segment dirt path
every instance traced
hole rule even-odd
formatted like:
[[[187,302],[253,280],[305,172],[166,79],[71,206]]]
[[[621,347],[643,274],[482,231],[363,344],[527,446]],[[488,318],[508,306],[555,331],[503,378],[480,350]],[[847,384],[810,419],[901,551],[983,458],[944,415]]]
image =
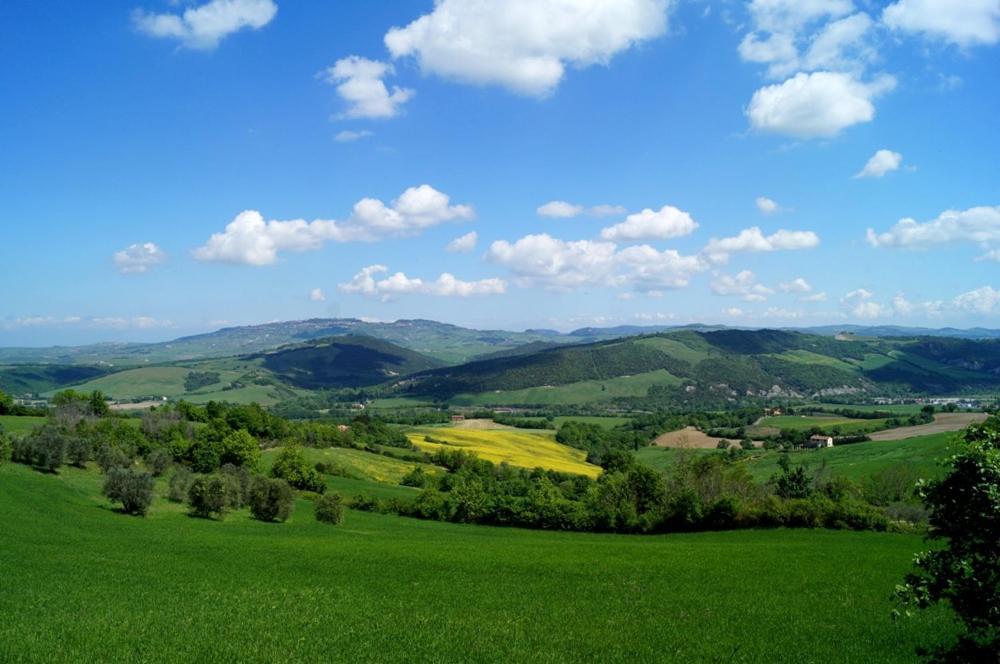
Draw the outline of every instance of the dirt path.
[[[914,437],[940,433],[958,431],[965,428],[972,423],[984,421],[989,416],[984,413],[941,413],[935,415],[934,422],[928,424],[891,429],[870,434],[870,438],[874,441],[884,441],[901,440]]]

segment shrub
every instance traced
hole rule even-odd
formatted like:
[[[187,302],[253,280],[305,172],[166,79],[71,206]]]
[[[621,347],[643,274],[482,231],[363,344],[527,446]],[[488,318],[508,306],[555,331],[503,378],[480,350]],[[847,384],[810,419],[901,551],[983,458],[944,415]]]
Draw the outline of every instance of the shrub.
[[[6,434],[0,426],[0,466],[12,459],[13,443],[9,435]]]
[[[146,464],[154,477],[161,477],[169,468],[173,461],[172,455],[165,448],[158,448],[151,451],[146,457]]]
[[[223,519],[230,505],[230,493],[225,479],[218,475],[203,475],[197,477],[192,481],[188,491],[188,502],[193,516],[204,518],[214,518]]]
[[[430,479],[427,473],[420,466],[416,466],[400,480],[400,485],[419,488],[426,488]]]
[[[149,473],[136,471],[128,468],[115,467],[109,469],[103,489],[103,494],[113,501],[122,503],[122,511],[128,514],[143,516],[146,514],[153,499],[153,489],[154,483],[153,476]]]
[[[219,458],[221,464],[232,464],[238,466],[245,466],[252,470],[258,470],[261,456],[259,442],[243,428],[228,435],[222,440]]]
[[[744,450],[750,451],[754,449],[755,447],[753,440],[748,438],[744,438],[740,443],[741,448]]]
[[[102,472],[107,473],[113,468],[126,468],[132,466],[132,457],[124,450],[120,447],[109,443],[102,443],[97,451],[96,460]]]
[[[292,489],[288,483],[282,479],[261,477],[255,477],[251,484],[249,501],[251,514],[258,520],[270,522],[284,522],[289,518],[294,506],[294,495]]]
[[[227,498],[231,507],[236,508],[242,508],[250,503],[250,498],[251,488],[254,477],[246,467],[242,466],[235,466],[231,464],[224,464],[220,470],[221,475],[226,483],[227,494]]]
[[[293,487],[302,490],[323,493],[327,488],[320,474],[307,463],[301,450],[297,445],[292,445],[285,448],[280,452],[271,469],[271,476],[276,478],[283,479]]]
[[[92,458],[93,447],[91,441],[84,437],[77,435],[69,438],[67,445],[67,456],[71,464],[80,468],[85,468],[87,463]]]
[[[50,472],[54,472],[64,463],[67,443],[67,436],[60,428],[52,425],[46,425],[35,430],[22,439],[21,443],[15,447],[19,461]]]
[[[717,449],[723,450],[727,450],[729,448],[730,444],[728,440],[724,439],[718,441],[717,446],[716,444]]]
[[[343,520],[344,508],[341,496],[337,493],[330,493],[317,499],[315,506],[315,518],[321,522],[336,525],[340,524]]]
[[[177,466],[170,478],[168,485],[168,499],[173,502],[182,503],[187,499],[189,490],[193,479],[192,473],[185,466]]]

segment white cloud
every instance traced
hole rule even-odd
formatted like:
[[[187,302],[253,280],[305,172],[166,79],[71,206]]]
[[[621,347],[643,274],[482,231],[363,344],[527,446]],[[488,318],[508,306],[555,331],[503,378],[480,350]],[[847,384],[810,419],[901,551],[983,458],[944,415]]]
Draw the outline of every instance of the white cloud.
[[[766,197],[759,197],[755,199],[755,205],[762,214],[768,215],[773,214],[782,210],[781,206],[775,201]]]
[[[883,316],[886,312],[883,306],[878,303],[871,301],[858,301],[851,309],[851,313],[854,317],[862,319],[875,319]]]
[[[868,37],[875,24],[867,14],[860,12],[828,24],[815,36],[802,61],[802,68],[809,70],[831,69],[862,71],[862,65],[876,58],[874,48],[869,44]]]
[[[729,307],[724,310],[723,313],[731,317],[740,317],[744,315],[744,311],[737,307]]]
[[[446,250],[452,253],[468,253],[474,250],[478,241],[478,235],[476,231],[472,231],[454,239],[447,245]]]
[[[726,296],[735,296],[749,302],[758,302],[766,300],[767,296],[773,293],[773,290],[757,282],[755,274],[747,269],[733,276],[717,272],[710,285],[712,292],[717,295]]]
[[[767,252],[783,250],[797,250],[810,249],[819,245],[820,240],[817,234],[811,231],[793,231],[782,229],[768,236],[764,236],[760,228],[755,226],[741,231],[737,236],[729,237],[720,239],[712,238],[702,251],[713,263],[726,263],[731,253],[754,252]]]
[[[601,232],[601,238],[605,240],[618,241],[624,241],[648,239],[668,239],[688,235],[698,228],[698,224],[693,219],[690,214],[670,205],[665,205],[658,211],[647,208],[640,212],[629,215],[624,222],[605,228]]]
[[[120,272],[124,274],[141,274],[166,261],[166,254],[155,244],[151,242],[139,244],[133,244],[122,250],[114,253],[113,260]]]
[[[962,294],[956,297],[953,301],[954,306],[962,310],[974,313],[985,314],[989,314],[1000,308],[1000,291],[989,286],[985,286]]]
[[[540,216],[551,218],[572,218],[583,214],[598,218],[625,214],[627,210],[623,206],[607,204],[601,204],[589,207],[560,200],[553,200],[537,208],[536,212]]]
[[[885,74],[868,83],[862,82],[850,74],[830,71],[819,71],[810,74],[799,73],[783,82],[758,89],[754,94],[746,111],[752,127],[761,132],[782,134],[804,139],[836,136],[841,130],[853,125],[871,121],[875,115],[875,108],[871,100],[895,87],[895,79]]]
[[[448,196],[427,184],[408,189],[388,206],[378,199],[366,198],[357,202],[350,217],[344,221],[318,219],[310,222],[300,219],[284,221],[275,220],[265,221],[261,213],[253,209],[242,212],[220,233],[213,234],[206,244],[193,250],[193,255],[198,260],[236,263],[258,266],[273,264],[281,251],[301,252],[319,249],[326,242],[374,241],[385,238],[413,235],[426,228],[448,221],[469,219],[475,216],[472,208],[466,205],[451,205]]]
[[[844,296],[844,300],[869,300],[874,297],[874,293],[864,288],[858,288],[860,289],[853,290],[849,292]]]
[[[902,154],[886,149],[879,149],[867,162],[860,172],[853,177],[858,178],[881,178],[887,173],[898,169],[902,161]]]
[[[364,268],[352,278],[350,282],[338,285],[339,290],[346,293],[356,293],[386,301],[393,299],[400,295],[413,294],[452,297],[466,297],[501,294],[506,291],[506,282],[500,279],[492,278],[475,281],[465,281],[458,279],[449,273],[442,273],[435,281],[425,282],[418,278],[410,278],[404,273],[398,272],[383,279],[376,279],[375,275],[388,272],[388,267],[381,265],[372,265]]]
[[[55,316],[28,316],[4,320],[0,326],[6,329],[29,328],[76,327],[91,329],[146,329],[169,328],[175,327],[172,321],[146,316],[140,316],[126,317],[122,316],[84,317],[74,315],[61,317]]]
[[[554,200],[538,207],[536,211],[539,216],[554,218],[571,218],[577,216],[583,212],[583,206],[559,200]]]
[[[799,277],[789,282],[784,282],[779,285],[779,289],[784,292],[795,293],[808,293],[812,291],[812,287],[805,278]]]
[[[334,140],[338,142],[352,142],[373,136],[373,132],[369,130],[343,130],[335,135]]]
[[[874,247],[898,247],[921,248],[957,242],[971,242],[983,244],[1000,242],[1000,207],[980,206],[961,211],[955,210],[947,210],[931,221],[920,223],[911,218],[900,219],[888,232],[876,233],[871,227],[867,231],[867,241]]]
[[[976,258],[977,263],[978,262],[990,261],[995,262],[1000,262],[1000,249],[993,249],[988,251],[984,254]]]
[[[310,293],[309,299],[314,302],[322,302],[326,300],[324,292],[319,288],[313,288]]]
[[[231,34],[246,28],[255,30],[264,27],[275,17],[278,7],[272,0],[212,0],[202,5],[186,9],[182,14],[164,13],[158,14],[137,10],[133,13],[132,20],[137,30],[153,37],[177,39],[187,48],[205,50],[215,49],[222,39]]]
[[[800,300],[804,302],[823,302],[827,301],[828,297],[826,292],[820,292],[804,296]]]
[[[393,28],[385,36],[385,43],[394,58],[411,56],[416,58],[422,71],[465,83],[499,85],[521,94],[545,95],[557,87],[568,65],[582,68],[595,64],[605,64],[616,54],[641,42],[663,35],[667,26],[667,12],[673,0],[573,0],[507,0],[503,2],[456,0],[436,0],[434,10],[401,28]]]
[[[390,91],[382,79],[395,72],[391,64],[352,55],[337,61],[333,66],[326,69],[322,74],[325,81],[336,86],[337,94],[348,103],[348,107],[341,117],[380,119],[393,117],[399,114],[402,106],[413,97],[415,91],[395,86]]]
[[[692,276],[708,268],[705,262],[700,256],[684,256],[673,250],[659,251],[647,245],[630,246],[619,251],[615,243],[589,240],[565,241],[543,234],[525,236],[513,243],[502,241],[493,242],[487,254],[488,260],[506,267],[517,276],[519,284],[523,286],[539,285],[553,290],[566,291],[590,286],[605,287],[617,287],[630,285],[645,292],[666,288],[677,288],[686,286]]]
[[[996,44],[1000,39],[1000,4],[995,0],[900,0],[884,8],[882,21],[891,28],[902,31],[922,34],[931,38],[943,40],[964,47]]]

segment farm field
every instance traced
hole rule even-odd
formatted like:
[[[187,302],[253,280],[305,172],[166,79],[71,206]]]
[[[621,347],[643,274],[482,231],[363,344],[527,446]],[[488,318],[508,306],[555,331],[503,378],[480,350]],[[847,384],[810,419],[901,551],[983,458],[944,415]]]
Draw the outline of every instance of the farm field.
[[[577,404],[599,402],[621,397],[638,397],[645,396],[652,385],[677,385],[681,380],[662,369],[645,373],[599,380],[590,380],[561,385],[536,387],[516,390],[489,392],[457,395],[450,400],[453,405],[463,406],[548,405]]]
[[[594,424],[605,428],[610,429],[628,422],[630,418],[613,416],[558,416],[554,418],[554,423],[557,428],[566,422],[581,422],[589,424]]]
[[[709,436],[691,425],[680,430],[662,434],[653,441],[652,445],[662,448],[693,449],[716,449],[719,442],[725,439]]]
[[[872,440],[885,441],[900,440],[917,436],[928,435],[946,432],[954,432],[965,428],[973,423],[985,421],[989,415],[985,413],[940,413],[935,415],[934,422],[915,426],[897,428],[871,434]]]
[[[908,468],[922,477],[935,477],[941,472],[940,459],[946,456],[954,434],[940,433],[934,435],[894,441],[859,443],[815,450],[797,450],[790,453],[791,465],[802,465],[811,473],[822,467],[828,472],[858,481],[887,468],[895,466]],[[660,470],[668,471],[682,454],[709,454],[714,452],[706,450],[685,451],[650,446],[637,451],[636,456],[643,462]],[[757,450],[742,461],[756,480],[764,481],[778,472],[780,452]]]
[[[20,434],[25,433],[47,421],[45,417],[23,416],[0,415],[0,426],[5,431],[9,433]]]
[[[935,611],[896,623],[890,619],[892,590],[922,544],[918,536],[830,531],[742,531],[660,536],[631,536],[541,532],[429,522],[349,511],[344,526],[332,527],[314,522],[310,502],[300,499],[288,524],[262,524],[239,512],[220,522],[190,518],[178,507],[158,500],[148,519],[117,515],[96,495],[97,473],[67,468],[53,476],[9,465],[0,468],[0,502],[9,546],[0,547],[0,567],[13,571],[0,577],[0,660],[89,661],[271,661],[340,659],[350,661],[644,661],[909,662],[917,647],[932,647],[953,638],[955,628],[944,612]],[[734,562],[753,575],[734,573]]]
[[[404,476],[418,466],[432,474],[440,470],[435,466],[408,461],[357,450],[344,448],[316,448],[302,447],[301,452],[311,465],[320,462],[339,464],[360,478],[381,483],[398,484]],[[264,451],[262,455],[262,469],[265,473],[269,471],[282,448],[273,448]]]
[[[557,443],[552,432],[531,431],[513,428],[489,430],[463,429],[448,427],[419,429],[406,434],[411,442],[420,449],[427,452],[434,452],[440,449],[465,450],[494,463],[503,463],[526,468],[541,468],[596,477],[601,473],[600,468],[586,462],[586,452]],[[442,442],[427,442],[426,437]]]
[[[883,419],[856,419],[838,416],[813,415],[809,416],[789,415],[771,416],[762,418],[755,425],[756,429],[783,429],[804,430],[816,427],[828,431],[835,427],[845,434],[856,433],[870,431],[884,427],[887,420]]]

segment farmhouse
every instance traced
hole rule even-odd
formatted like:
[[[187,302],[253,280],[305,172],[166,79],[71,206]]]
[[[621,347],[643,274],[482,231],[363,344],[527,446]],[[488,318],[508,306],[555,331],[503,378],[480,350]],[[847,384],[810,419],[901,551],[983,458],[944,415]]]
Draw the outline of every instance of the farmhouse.
[[[451,421],[456,423],[459,422],[464,422],[465,418],[465,416],[460,414],[456,414],[451,416]]]
[[[812,435],[807,443],[807,447],[812,448],[832,448],[834,445],[834,441],[833,437],[822,435]]]
[[[348,425],[344,424],[339,424],[337,427],[338,431],[342,433],[349,431],[350,427]]]

